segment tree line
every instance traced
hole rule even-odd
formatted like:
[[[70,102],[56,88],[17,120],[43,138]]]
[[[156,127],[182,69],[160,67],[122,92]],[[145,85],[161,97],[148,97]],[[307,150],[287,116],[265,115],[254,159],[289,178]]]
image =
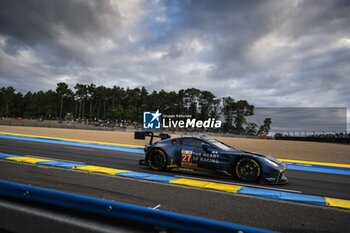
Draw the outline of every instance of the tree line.
[[[158,91],[148,92],[145,87],[139,88],[125,88],[118,86],[109,87],[101,86],[97,86],[92,83],[87,85],[78,83],[71,89],[66,83],[62,82],[57,84],[56,90],[41,91],[22,93],[17,91],[12,87],[2,87],[0,90],[0,117],[11,117],[51,119],[63,120],[70,116],[74,119],[87,119],[92,121],[101,120],[142,122],[143,111],[160,109],[163,114],[171,115],[176,114],[185,114],[201,120],[205,120],[209,118],[224,119],[222,131],[230,133],[247,134],[268,133],[272,119],[267,118],[262,126],[258,127],[255,123],[248,123],[245,118],[254,114],[254,106],[249,103],[245,100],[236,100],[229,96],[221,98],[216,97],[212,92],[205,90],[204,91],[194,88],[182,89],[178,91]]]

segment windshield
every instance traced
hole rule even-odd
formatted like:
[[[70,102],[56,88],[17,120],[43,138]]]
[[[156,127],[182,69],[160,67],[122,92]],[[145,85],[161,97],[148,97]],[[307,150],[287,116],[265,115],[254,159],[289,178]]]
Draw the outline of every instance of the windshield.
[[[214,139],[207,139],[208,142],[220,149],[225,151],[229,151],[233,149],[234,148],[230,147],[227,145],[221,142]]]

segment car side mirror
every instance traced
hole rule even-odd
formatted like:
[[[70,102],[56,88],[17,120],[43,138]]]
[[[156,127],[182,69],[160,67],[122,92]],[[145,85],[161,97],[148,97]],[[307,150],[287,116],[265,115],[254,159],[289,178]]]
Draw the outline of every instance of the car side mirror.
[[[202,146],[203,150],[207,152],[209,151],[210,145],[209,144],[203,143]]]

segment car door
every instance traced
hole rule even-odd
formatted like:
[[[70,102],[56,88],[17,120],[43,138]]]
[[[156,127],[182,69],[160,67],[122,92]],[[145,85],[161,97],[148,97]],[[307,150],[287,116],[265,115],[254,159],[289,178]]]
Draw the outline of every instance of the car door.
[[[202,140],[195,138],[183,138],[182,137],[181,142],[180,166],[186,168],[194,168],[200,167],[198,162],[199,162],[202,155],[203,155]]]
[[[203,151],[197,163],[199,167],[204,168],[210,170],[218,170],[219,166],[220,168],[221,160],[221,154],[219,149],[205,141],[203,141],[202,144],[202,149]]]

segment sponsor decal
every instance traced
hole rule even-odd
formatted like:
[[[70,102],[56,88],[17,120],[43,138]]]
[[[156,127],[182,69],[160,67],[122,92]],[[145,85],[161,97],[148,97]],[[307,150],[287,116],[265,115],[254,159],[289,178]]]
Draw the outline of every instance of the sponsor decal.
[[[181,153],[181,162],[184,163],[192,163],[192,156],[193,152],[188,150],[182,150]]]
[[[219,155],[217,151],[216,151],[212,153],[201,153],[193,152],[193,157],[192,161],[198,163],[196,162],[213,163],[219,163]]]
[[[181,153],[181,166],[184,167],[197,167],[197,164],[193,163],[193,156],[194,152],[190,150],[182,150]]]
[[[219,163],[219,155],[217,152],[211,153],[204,153],[196,152],[189,150],[182,150],[181,153],[181,165],[184,166],[197,166],[198,161],[199,162],[206,163]]]

